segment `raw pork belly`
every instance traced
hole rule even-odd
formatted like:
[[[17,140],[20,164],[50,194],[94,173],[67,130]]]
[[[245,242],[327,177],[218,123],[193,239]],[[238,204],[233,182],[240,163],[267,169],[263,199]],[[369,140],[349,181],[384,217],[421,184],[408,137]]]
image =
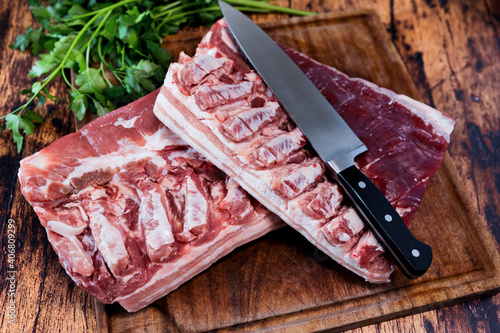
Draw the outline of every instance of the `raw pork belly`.
[[[118,302],[129,311],[136,311],[160,298],[200,272],[237,247],[282,226],[282,222],[245,192],[231,179],[211,164],[165,127],[152,113],[158,90],[131,104],[99,118],[84,127],[78,132],[65,136],[39,152],[21,161],[19,175],[22,193],[33,207],[46,231],[49,239],[67,273],[79,286],[104,303]]]
[[[271,91],[239,55],[229,35],[225,21],[221,20],[215,24],[201,42],[193,58],[181,53],[178,63],[171,65],[153,110],[161,121],[208,159],[233,178],[254,197],[302,234],[311,242],[338,262],[371,282],[387,282],[394,267],[371,232],[366,228],[350,204],[345,201],[338,185],[324,175],[325,168],[320,159],[306,149],[306,139],[289,119]],[[334,69],[319,63],[294,50],[285,49],[292,58],[314,82],[367,146],[369,151],[357,159],[357,165],[382,191],[400,214],[408,226],[417,209],[428,181],[440,165],[448,145],[454,121],[440,112],[404,96],[399,95],[363,80],[350,78]]]

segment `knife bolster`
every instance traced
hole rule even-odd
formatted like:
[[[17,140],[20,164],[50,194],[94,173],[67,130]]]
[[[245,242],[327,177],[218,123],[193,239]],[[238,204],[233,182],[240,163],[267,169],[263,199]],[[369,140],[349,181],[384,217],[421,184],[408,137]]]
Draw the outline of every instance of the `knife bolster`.
[[[360,154],[367,151],[365,144],[359,147],[346,153],[336,157],[326,162],[326,165],[331,174],[334,176],[341,172],[349,167],[354,165],[354,158]]]

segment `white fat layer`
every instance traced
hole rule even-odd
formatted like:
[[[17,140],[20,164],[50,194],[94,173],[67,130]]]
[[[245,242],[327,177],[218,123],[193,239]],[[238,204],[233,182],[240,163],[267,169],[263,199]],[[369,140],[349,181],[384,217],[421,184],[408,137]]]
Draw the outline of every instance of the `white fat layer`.
[[[275,102],[269,102],[265,107],[257,108],[252,108],[239,114],[238,113],[238,118],[244,121],[247,126],[253,131],[251,132],[256,132],[260,128],[263,123],[272,119],[276,114],[277,109],[279,108],[279,104]],[[255,116],[259,114],[261,116]]]
[[[352,250],[351,256],[357,256],[358,251],[362,249],[367,246],[372,246],[376,247],[375,251],[386,252],[376,239],[372,232],[368,230],[362,236],[356,245]]]
[[[76,269],[76,272],[85,276],[90,276],[93,271],[92,259],[88,253],[84,249],[81,243],[75,236],[67,237],[73,245],[73,247],[68,255],[70,257],[79,261],[79,265],[75,265],[77,266],[71,268]]]
[[[98,200],[96,199],[107,197],[107,196],[106,192],[104,188],[97,188],[92,190],[90,196],[92,200]]]
[[[354,208],[351,207],[344,215],[343,217],[349,222],[348,225],[354,235],[358,233],[364,228],[364,224],[363,222],[357,213]]]
[[[118,191],[117,197],[121,197],[133,199],[138,205],[140,202],[136,192],[130,187],[123,184],[121,178],[118,174],[114,174],[112,180],[109,182],[109,186],[115,187],[119,190]]]
[[[432,125],[435,132],[445,138],[446,142],[450,142],[450,135],[454,128],[455,122],[454,120],[446,116],[442,113],[436,110],[425,104],[412,99],[407,96],[403,95],[396,95],[399,97],[397,101],[405,106],[413,113],[417,115],[421,118],[427,123]]]
[[[226,29],[222,29],[221,32],[222,37],[222,41],[236,53],[238,53],[239,52],[231,37],[230,37]]]
[[[206,33],[205,35],[202,39],[201,43],[207,43],[205,44],[209,43],[210,40],[213,34],[213,32],[212,31],[208,31],[207,35]],[[199,47],[196,51],[196,54],[198,54],[200,50]]]
[[[64,207],[69,208],[74,207],[78,208],[82,218],[84,221],[88,221],[88,217],[87,214],[81,205],[82,204],[80,204],[76,202],[70,202],[65,204],[64,203]]]
[[[39,152],[37,152],[37,153],[21,161],[21,166],[26,162],[35,165],[38,169],[42,170],[46,170],[50,169],[50,166],[58,162],[56,161],[55,161],[53,157],[48,154],[39,154]]]
[[[135,124],[136,120],[140,117],[138,116],[136,116],[130,119],[126,120],[125,120],[122,118],[121,117],[116,120],[118,121],[115,121],[114,126],[118,126],[120,125],[125,128],[132,128]]]
[[[164,127],[159,128],[154,134],[149,136],[145,136],[146,142],[144,149],[153,151],[156,150],[161,150],[167,146],[176,145],[187,145],[184,141],[169,130]]]
[[[411,207],[397,207],[396,209],[397,213],[401,216],[403,216],[408,212],[412,210]],[[422,181],[426,181],[425,179]]]
[[[350,240],[351,238],[352,237],[348,235],[348,234],[344,232],[345,233],[339,233],[339,237],[338,237],[340,242],[346,242]]]
[[[130,146],[116,152],[101,156],[93,157],[89,157],[80,160],[80,165],[76,166],[63,183],[64,186],[69,186],[72,178],[80,178],[85,174],[97,170],[103,170],[104,168],[115,169],[134,161],[139,161],[146,158],[149,159],[156,155],[155,152],[144,149],[141,147],[134,147]],[[103,165],[103,157],[106,161],[105,165]]]
[[[224,199],[224,201],[228,201],[228,200],[241,202],[245,199],[246,195],[246,194],[235,180],[231,178],[229,178],[227,185],[227,195]]]
[[[86,226],[87,225],[83,225],[79,227],[75,227],[59,221],[52,220],[47,222],[47,226],[46,227],[47,229],[65,237],[69,238],[71,237],[79,234],[85,230]]]
[[[148,161],[153,164],[160,168],[164,167],[166,165],[166,161],[160,156],[157,155],[153,157]]]
[[[196,185],[191,176],[188,176],[186,182],[186,206],[184,218],[184,231],[190,231],[199,226],[206,225],[207,223],[207,219],[208,205],[206,200],[202,193],[198,189]]]
[[[36,214],[40,216],[40,215],[44,215],[46,212],[46,210],[45,209],[41,207],[36,206],[34,207],[33,208]]]
[[[98,249],[114,276],[120,275],[117,267],[120,261],[128,261],[128,253],[125,247],[120,231],[113,225],[109,221],[102,213],[103,207],[94,206],[92,210],[89,213],[90,223],[90,227]]]
[[[172,233],[171,226],[164,206],[161,200],[161,194],[156,191],[149,193],[144,193],[143,202],[139,211],[139,222],[142,226],[144,231],[147,245],[153,249],[157,250],[162,246],[174,243],[174,237]]]
[[[301,192],[308,186],[321,176],[323,170],[318,163],[313,163],[304,167],[300,167],[286,174],[283,174],[282,177],[277,178],[273,170],[268,171],[268,176],[266,177],[269,188],[275,188],[281,184],[292,184],[299,189],[299,192]],[[287,185],[284,189],[289,197],[295,196],[293,190]]]
[[[198,67],[204,72],[209,73],[219,68],[223,65],[223,61],[214,57],[210,55],[204,55],[197,57],[193,58],[193,60]]]

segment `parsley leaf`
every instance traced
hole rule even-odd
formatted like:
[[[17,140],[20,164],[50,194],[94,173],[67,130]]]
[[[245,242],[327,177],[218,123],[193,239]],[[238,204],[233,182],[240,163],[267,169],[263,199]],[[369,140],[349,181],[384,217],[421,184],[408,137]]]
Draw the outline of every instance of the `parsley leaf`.
[[[101,116],[105,114],[110,112],[110,110],[102,106],[98,101],[94,101],[95,109],[96,107],[96,112],[98,116]]]
[[[40,56],[41,60],[36,61],[34,66],[31,69],[29,73],[29,77],[38,77],[51,71],[59,62],[59,60],[54,58],[51,54],[43,54]]]
[[[75,82],[81,92],[87,93],[91,93],[95,91],[101,93],[107,88],[107,86],[99,70],[92,68],[88,68],[77,76]]]
[[[84,117],[88,106],[86,95],[76,92],[70,94],[72,100],[69,106],[69,107],[75,115],[79,121],[83,120]]]
[[[5,128],[12,131],[14,140],[20,152],[23,141],[22,131],[26,134],[32,134],[36,123],[43,123],[43,117],[38,113],[27,108],[32,103],[37,102],[38,107],[48,100],[55,102],[66,99],[50,95],[48,85],[57,77],[61,77],[68,84],[69,108],[79,120],[83,119],[86,112],[93,112],[100,116],[143,96],[161,86],[166,72],[173,58],[170,52],[162,46],[162,38],[167,35],[176,33],[184,26],[208,26],[221,16],[216,0],[89,0],[49,0],[42,2],[38,0],[28,0],[29,8],[42,27],[38,29],[28,28],[24,34],[20,34],[9,47],[23,52],[28,51],[41,57],[34,63],[28,74],[32,78],[38,78],[29,89],[23,89],[20,93],[30,98],[25,104],[5,116],[0,117],[5,123]],[[228,3],[239,6],[247,11],[268,12],[272,11],[297,15],[310,15],[310,13],[272,5],[266,0],[226,0]],[[74,73],[75,81],[71,82],[70,71]],[[0,124],[0,130],[5,129]]]

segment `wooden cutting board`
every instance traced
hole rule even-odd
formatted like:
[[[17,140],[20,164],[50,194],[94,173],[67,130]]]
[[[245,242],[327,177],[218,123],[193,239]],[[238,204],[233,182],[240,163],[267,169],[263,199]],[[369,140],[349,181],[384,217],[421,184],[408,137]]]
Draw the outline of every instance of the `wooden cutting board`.
[[[370,284],[329,259],[289,227],[271,233],[264,237],[238,249],[154,304],[136,313],[128,313],[118,305],[102,305],[96,301],[99,332],[165,332],[170,331],[195,332],[211,330],[232,331],[272,330],[285,332],[331,329],[339,331],[465,301],[497,292],[500,288],[500,258],[484,222],[479,217],[450,158],[446,154],[443,164],[431,180],[420,207],[412,224],[412,231],[418,239],[432,246],[434,253],[433,264],[425,276],[415,280],[406,279],[398,269],[393,275],[391,283],[380,285]],[[270,22],[262,25],[275,40],[294,48],[323,63],[336,67],[352,77],[359,77],[419,100],[417,91],[407,70],[378,17],[371,11],[352,12]],[[204,33],[175,35],[165,40],[165,45],[176,57],[181,50],[191,55]]]

